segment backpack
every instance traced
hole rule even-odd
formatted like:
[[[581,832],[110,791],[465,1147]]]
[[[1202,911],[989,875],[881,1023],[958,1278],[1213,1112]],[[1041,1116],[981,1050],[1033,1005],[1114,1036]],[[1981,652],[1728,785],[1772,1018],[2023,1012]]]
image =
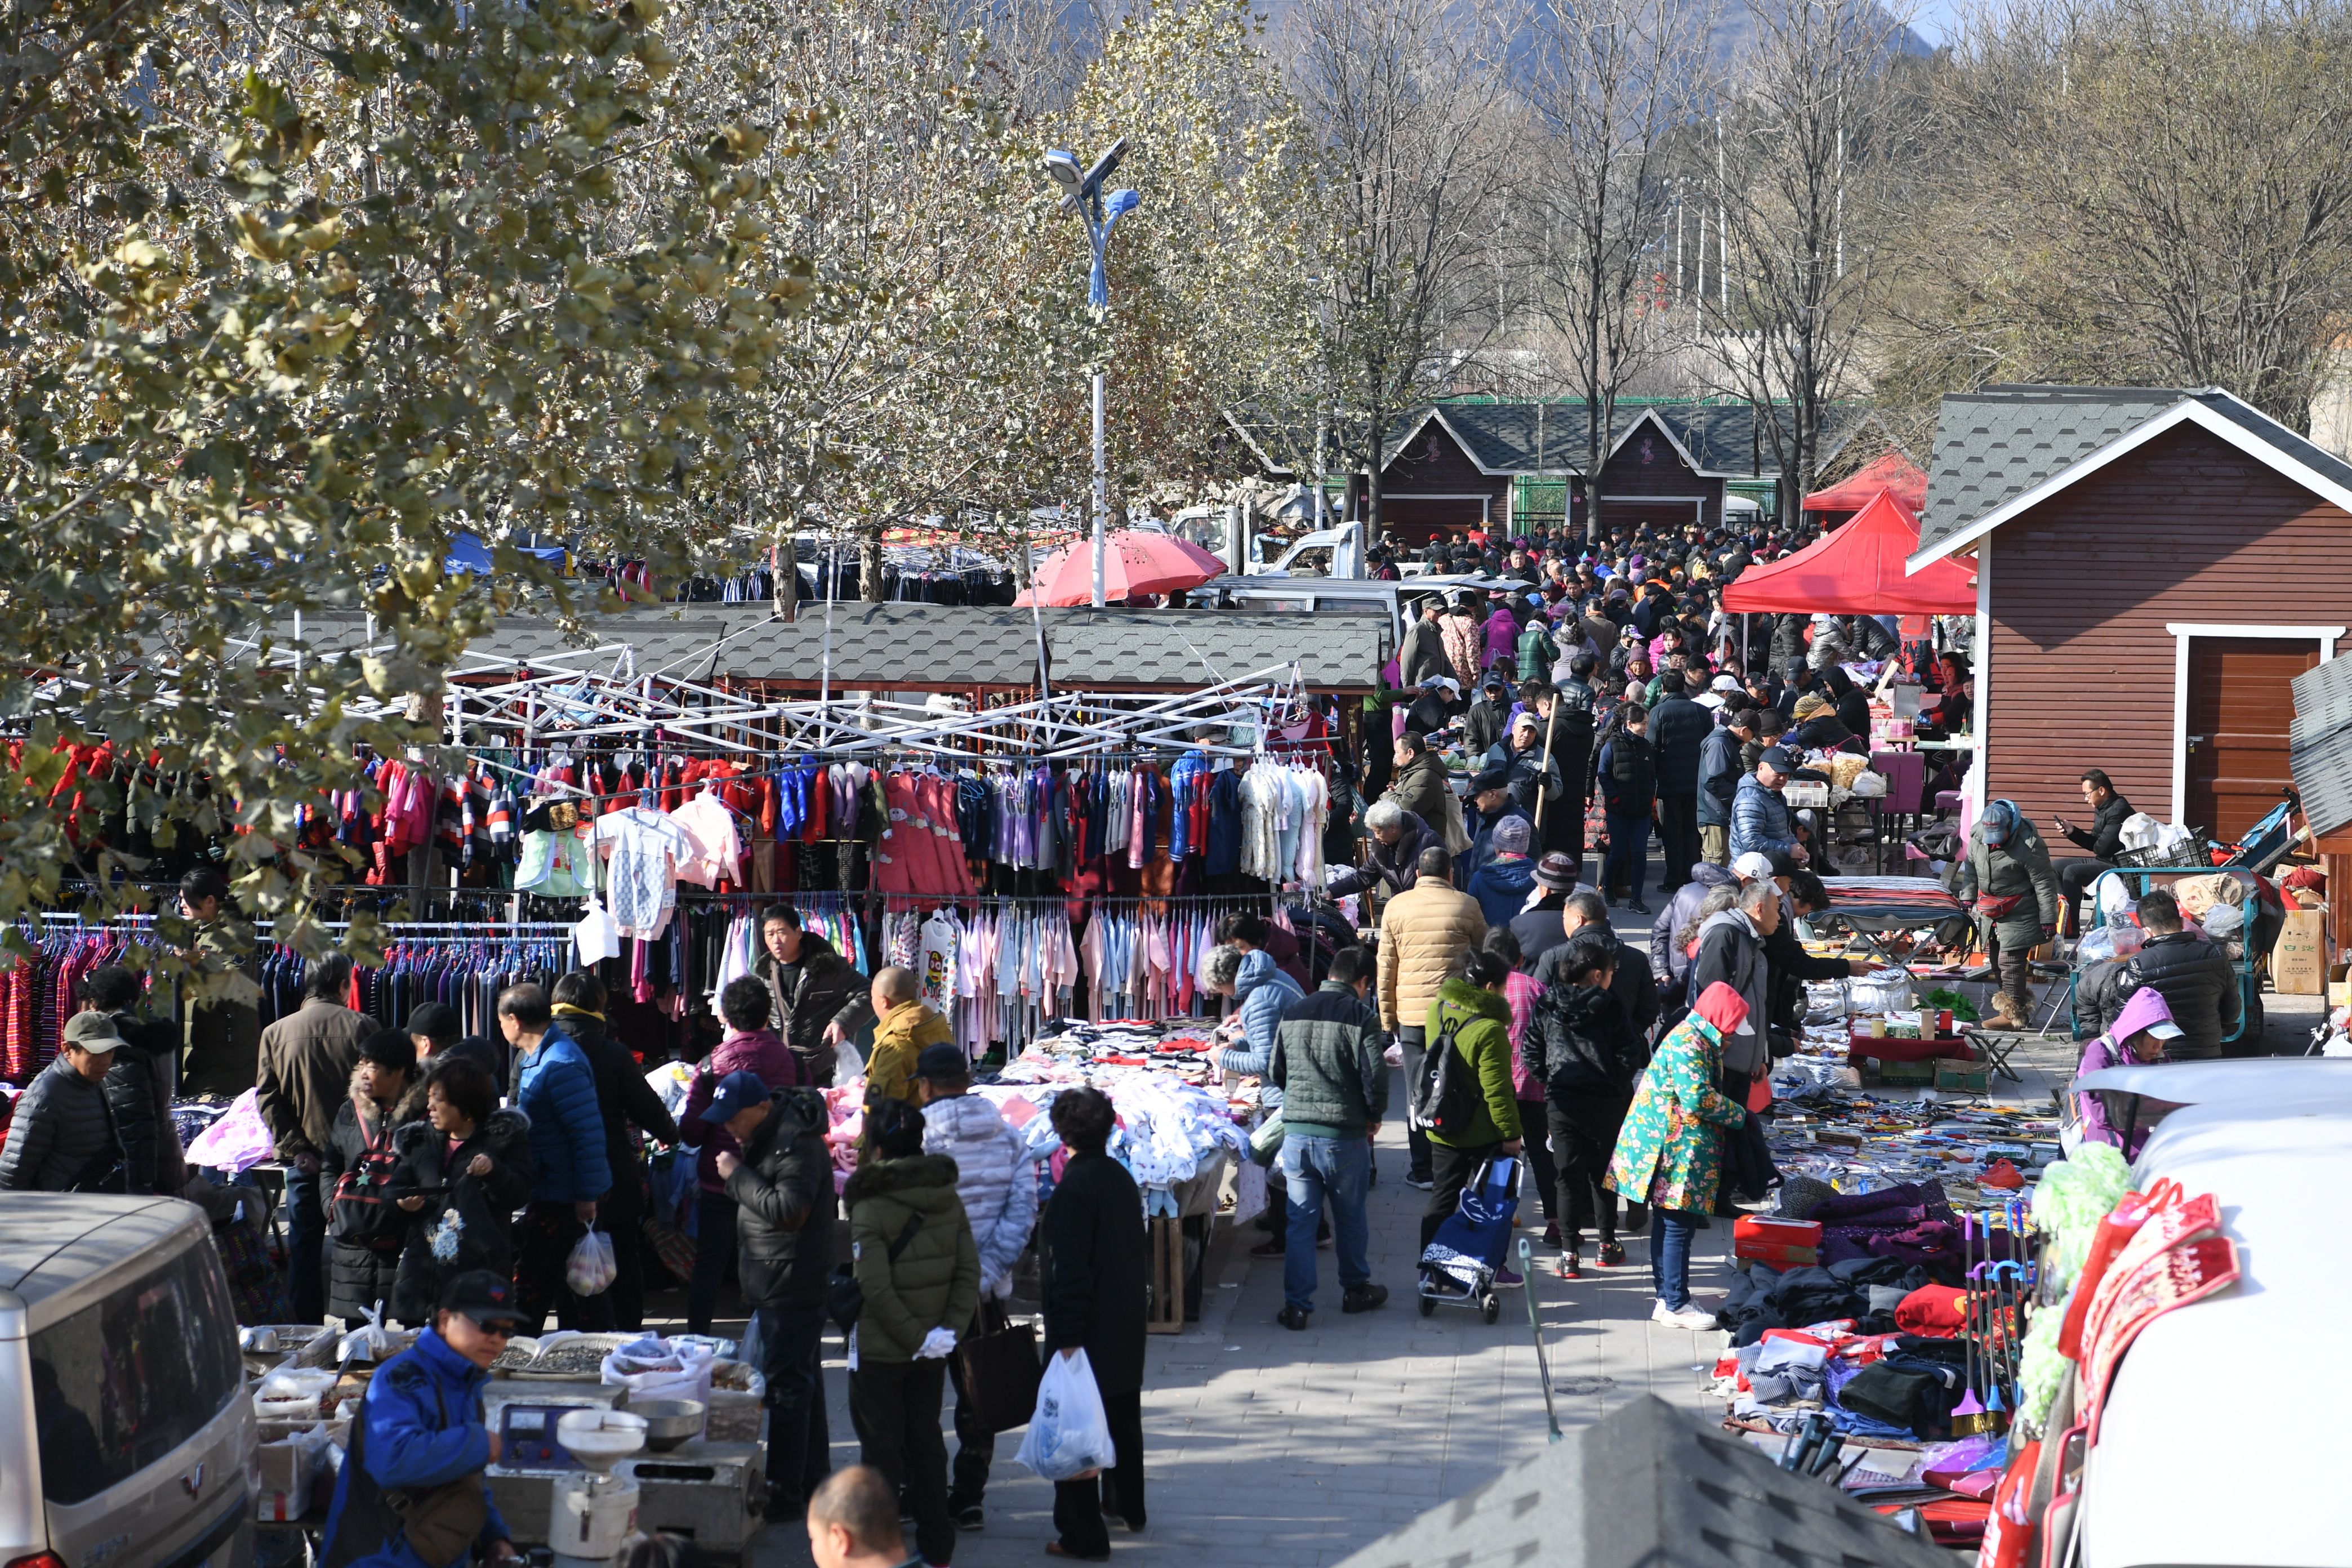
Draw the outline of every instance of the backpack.
[[[333,1234],[340,1240],[384,1251],[395,1249],[404,1239],[411,1217],[393,1202],[391,1189],[401,1163],[394,1146],[388,1115],[380,1123],[381,1137],[370,1137],[356,1160],[337,1177],[330,1205]]]
[[[1459,1024],[1448,1023],[1423,1058],[1418,1082],[1413,1085],[1412,1112],[1423,1130],[1449,1137],[1461,1135],[1477,1120],[1483,1096],[1474,1072],[1454,1047]]]

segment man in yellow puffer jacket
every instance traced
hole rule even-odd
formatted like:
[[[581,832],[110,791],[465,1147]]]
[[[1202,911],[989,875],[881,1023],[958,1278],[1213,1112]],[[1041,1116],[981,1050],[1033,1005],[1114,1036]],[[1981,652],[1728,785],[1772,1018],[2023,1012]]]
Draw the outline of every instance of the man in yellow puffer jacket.
[[[1487,926],[1477,901],[1454,888],[1449,880],[1453,860],[1444,847],[1433,846],[1419,857],[1415,886],[1390,900],[1383,912],[1379,948],[1378,989],[1381,1026],[1398,1037],[1403,1055],[1407,1084],[1415,1083],[1426,1039],[1425,1021],[1461,954],[1483,942]],[[1409,1128],[1409,1184],[1424,1191],[1433,1185],[1430,1143],[1424,1132],[1417,1126]]]
[[[869,1109],[884,1100],[909,1100],[915,1066],[923,1049],[929,1045],[953,1042],[953,1032],[942,1015],[920,1002],[919,979],[911,969],[895,965],[880,968],[872,981],[871,1000],[877,1019],[866,1068],[866,1104]]]

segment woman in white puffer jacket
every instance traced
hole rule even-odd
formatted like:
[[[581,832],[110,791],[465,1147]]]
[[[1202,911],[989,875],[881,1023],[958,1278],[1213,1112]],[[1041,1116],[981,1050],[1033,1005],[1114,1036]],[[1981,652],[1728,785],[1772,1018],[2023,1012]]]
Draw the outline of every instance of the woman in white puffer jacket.
[[[970,1066],[960,1047],[935,1044],[925,1048],[918,1061],[914,1086],[925,1117],[924,1152],[953,1158],[958,1169],[957,1189],[971,1224],[981,1263],[982,1296],[998,1300],[1010,1295],[1013,1266],[1027,1244],[1036,1214],[1036,1184],[1024,1144],[991,1102],[971,1093]]]

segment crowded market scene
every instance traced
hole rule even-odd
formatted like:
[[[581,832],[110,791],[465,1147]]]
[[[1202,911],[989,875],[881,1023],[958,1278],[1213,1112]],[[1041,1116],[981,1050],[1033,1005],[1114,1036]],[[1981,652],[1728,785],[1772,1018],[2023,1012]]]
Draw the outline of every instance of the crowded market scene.
[[[1025,7],[851,0],[381,6],[42,0],[0,26],[0,1568],[1003,1568],[1055,1559],[1134,1567],[1511,1568],[1550,1561],[1845,1568],[2351,1568],[2315,1382],[2352,1273],[2315,1211],[2352,1180],[2352,663],[2332,579],[2352,528],[2352,181],[2309,128],[2343,124],[2343,4],[1933,5],[1307,0]]]
[[[2130,1177],[2171,1106],[2161,1093],[2078,1087],[2101,1068],[2261,1057],[2263,986],[2289,991],[2281,932],[2321,912],[2327,877],[2293,800],[2226,846],[2137,813],[2101,768],[2080,768],[2081,810],[2045,816],[1981,791],[1968,574],[1889,576],[1874,530],[1909,554],[1918,523],[1885,490],[1836,530],[1623,529],[1597,547],[1559,531],[1369,551],[1366,580],[1398,584],[1403,618],[1377,668],[1305,680],[1301,663],[1162,694],[1068,693],[1016,706],[794,700],[748,679],[697,707],[629,675],[534,674],[491,647],[448,685],[446,746],[365,762],[356,787],[321,801],[317,834],[356,851],[339,908],[368,934],[364,962],[258,931],[207,846],[152,846],[166,880],[148,914],[45,916],[1,983],[7,1121],[0,1193],[143,1194],[129,1269],[193,1236],[153,1307],[90,1327],[98,1384],[37,1399],[41,1460],[103,1487],[120,1433],[190,1432],[217,1382],[251,1407],[248,1509],[266,1559],[417,1549],[418,1513],[454,1485],[443,1542],[599,1561],[673,1528],[708,1556],[757,1557],[771,1527],[856,1511],[868,1466],[924,1563],[987,1531],[1008,1468],[1054,1480],[1050,1552],[1096,1558],[1148,1524],[1150,1335],[1231,1335],[1248,1303],[1329,1357],[1362,1315],[1532,1338],[1540,1394],[1612,1384],[1556,1372],[1548,1336],[1605,1292],[1646,1302],[1638,1327],[1694,1336],[1692,1378],[1723,1432],[1942,1548],[1991,1552],[2032,1529],[2034,1489],[2070,1484],[2057,1444],[2098,1408],[2088,1377],[2153,1317],[2238,1279],[2212,1194]],[[216,1314],[235,1343],[160,1380],[134,1370]],[[1112,536],[1111,550],[1171,556],[1152,593],[1210,595],[1223,566]],[[250,983],[208,994],[157,973],[173,949]],[[834,602],[795,623],[835,658]],[[88,784],[121,765],[97,752],[68,764]],[[1170,613],[1131,591],[1128,622]]]

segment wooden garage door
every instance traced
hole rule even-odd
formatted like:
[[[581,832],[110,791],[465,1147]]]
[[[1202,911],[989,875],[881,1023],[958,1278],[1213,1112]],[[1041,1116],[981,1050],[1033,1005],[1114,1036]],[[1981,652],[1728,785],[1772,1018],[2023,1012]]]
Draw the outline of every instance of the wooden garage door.
[[[2317,643],[2286,639],[2192,637],[2188,660],[2185,822],[2224,842],[2236,839],[2276,805],[2292,779],[2288,739],[2294,710],[2290,682],[2320,661]]]

